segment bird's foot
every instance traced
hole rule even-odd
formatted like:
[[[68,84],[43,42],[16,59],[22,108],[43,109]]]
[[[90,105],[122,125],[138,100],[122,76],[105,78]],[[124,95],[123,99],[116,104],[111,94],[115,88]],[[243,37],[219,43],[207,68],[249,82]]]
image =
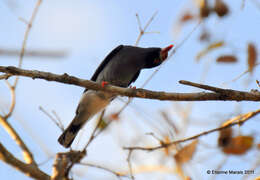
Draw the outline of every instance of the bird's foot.
[[[129,87],[133,89],[136,89],[136,86],[134,86],[130,85]]]
[[[110,84],[106,81],[102,81],[101,84],[101,85],[104,89],[105,85]]]

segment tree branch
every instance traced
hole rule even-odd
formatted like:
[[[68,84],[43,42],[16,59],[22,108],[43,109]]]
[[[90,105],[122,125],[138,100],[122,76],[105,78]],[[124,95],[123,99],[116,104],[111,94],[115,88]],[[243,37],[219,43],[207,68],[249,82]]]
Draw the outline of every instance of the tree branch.
[[[42,180],[50,180],[50,176],[41,171],[38,167],[33,165],[24,163],[21,161],[17,159],[0,143],[0,159],[6,163],[8,164],[27,175],[27,176],[31,177],[35,179]]]
[[[69,163],[70,163],[68,158],[67,157],[65,153],[57,153],[53,166],[53,171],[52,175],[51,180],[68,180],[68,178],[66,176],[66,169]]]
[[[4,117],[0,116],[0,123],[2,127],[6,130],[11,137],[16,143],[18,145],[19,145],[22,150],[24,159],[26,163],[30,164],[35,166],[36,164],[35,160],[34,159],[32,154],[26,145],[21,138],[14,129],[8,122]]]
[[[201,136],[203,136],[209,134],[213,132],[220,131],[231,127],[237,125],[241,125],[251,118],[259,114],[260,113],[260,109],[258,109],[258,110],[244,114],[232,118],[225,123],[220,127],[206,131],[203,132],[193,136],[179,140],[170,142],[171,143],[163,143],[159,146],[151,147],[141,147],[137,146],[133,147],[125,147],[122,149],[129,150],[129,152],[132,152],[134,150],[155,151],[154,150],[165,148],[166,148],[174,144],[178,144],[184,142],[199,138]]]
[[[72,76],[67,75],[69,74],[64,73],[63,75],[59,75],[47,72],[32,70],[26,70],[10,66],[0,66],[0,72],[12,75],[29,77],[33,79],[43,79],[49,81],[54,81],[62,83],[75,85],[87,88],[87,89],[98,90],[113,93],[117,95],[132,97],[151,99],[163,100],[180,101],[211,101],[215,100],[219,101],[223,101],[227,100],[232,101],[260,101],[260,92],[250,92],[238,91],[227,89],[222,89],[222,91],[211,93],[204,92],[192,93],[170,93],[161,91],[152,91],[138,88],[138,89],[127,88],[123,88],[110,85],[103,87],[98,83],[89,80],[85,80]]]

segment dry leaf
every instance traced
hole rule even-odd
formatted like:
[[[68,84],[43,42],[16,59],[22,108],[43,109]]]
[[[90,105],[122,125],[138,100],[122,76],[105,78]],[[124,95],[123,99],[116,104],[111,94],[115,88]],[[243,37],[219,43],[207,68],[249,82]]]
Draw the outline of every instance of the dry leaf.
[[[211,9],[210,9],[206,0],[201,0],[200,5],[200,16],[201,18],[205,18],[208,17],[211,11]]]
[[[211,36],[210,33],[206,30],[204,30],[200,35],[199,40],[202,41],[209,41]]]
[[[177,163],[178,164],[182,164],[187,162],[191,160],[192,156],[193,156],[197,146],[198,141],[197,139],[195,140],[191,143],[186,146],[185,146],[179,151],[174,155],[175,160]]]
[[[232,139],[232,129],[231,127],[229,128],[224,129],[219,132],[220,133],[219,136],[218,140],[218,144],[220,147],[224,147],[230,144],[230,143]]]
[[[110,115],[110,118],[114,120],[119,120],[119,114],[118,113],[114,113]]]
[[[252,148],[254,139],[252,136],[239,136],[232,138],[232,139],[228,146],[225,146],[222,150],[225,154],[240,155],[241,155],[245,154],[248,150]]]
[[[260,83],[257,79],[256,82],[258,86],[259,87],[260,87]]]
[[[217,41],[219,42],[215,42],[207,46],[206,48],[199,52],[197,56],[196,55],[196,60],[198,61],[204,56],[211,51],[220,47],[224,46],[225,42],[224,44],[224,41]]]
[[[214,10],[220,18],[221,17],[222,17],[228,14],[229,13],[229,9],[227,5],[221,0],[215,0],[215,3]]]
[[[221,55],[223,56],[219,56],[216,60],[216,62],[221,63],[233,63],[237,62],[237,58],[233,55]]]
[[[257,144],[257,147],[260,151],[260,144]]]
[[[194,15],[193,15],[189,12],[185,12],[187,13],[183,14],[180,20],[181,23],[184,23],[193,19],[194,19]]]
[[[250,73],[252,73],[254,68],[256,64],[257,56],[257,51],[255,45],[251,43],[249,43],[248,46],[247,50],[248,52],[248,68]]]

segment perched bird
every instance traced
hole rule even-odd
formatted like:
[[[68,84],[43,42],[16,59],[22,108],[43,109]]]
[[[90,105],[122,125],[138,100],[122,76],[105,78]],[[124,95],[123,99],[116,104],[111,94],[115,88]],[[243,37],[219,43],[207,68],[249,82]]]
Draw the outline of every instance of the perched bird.
[[[99,66],[90,80],[103,84],[101,85],[103,86],[108,83],[112,85],[123,87],[127,87],[138,78],[141,70],[147,68],[151,68],[155,67],[159,65],[166,59],[168,55],[168,51],[174,46],[170,45],[164,48],[144,48],[129,46],[120,45],[107,55],[107,56]],[[70,147],[78,132],[89,119],[97,113],[106,107],[116,96],[106,92],[90,90],[86,89],[83,94],[77,108],[75,117],[67,128],[59,138],[58,141],[60,144],[66,148]]]

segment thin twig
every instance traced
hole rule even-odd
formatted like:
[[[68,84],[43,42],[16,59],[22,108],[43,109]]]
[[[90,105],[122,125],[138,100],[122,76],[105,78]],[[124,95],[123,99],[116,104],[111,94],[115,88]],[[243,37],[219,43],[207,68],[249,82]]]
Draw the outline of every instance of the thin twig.
[[[129,171],[130,176],[132,180],[134,180],[135,179],[133,174],[133,170],[131,162],[131,157],[133,150],[129,149],[128,153],[127,160]]]
[[[22,48],[20,52],[19,61],[18,67],[21,68],[24,55],[27,41],[30,31],[36,15],[38,11],[40,5],[42,1],[43,0],[38,0],[36,4],[31,17],[25,33],[22,45]],[[16,103],[15,102],[15,91],[18,81],[19,77],[18,75],[15,79],[14,83],[11,87],[10,85],[11,97],[11,105],[9,109],[9,111],[5,117],[5,119],[8,119],[11,115],[12,114]]]
[[[62,124],[60,124],[60,121],[58,121],[50,114],[41,106],[39,106],[39,110],[41,111],[52,120],[52,122],[62,131],[60,132],[64,132],[64,128]]]
[[[119,177],[127,177],[127,175],[123,174],[122,174],[119,172],[117,172],[106,167],[104,167],[99,165],[88,163],[82,162],[78,164],[82,165],[92,167],[99,169],[101,169],[105,171],[109,172],[113,174],[120,179],[122,179]]]
[[[31,17],[27,25],[27,28],[25,33],[24,38],[22,45],[22,47],[19,58],[19,62],[18,67],[21,68],[23,59],[25,52],[27,42],[29,34],[31,29],[36,16],[38,12],[38,10],[42,1],[43,0],[38,0],[36,4]],[[15,80],[14,85],[13,84],[14,88],[14,90],[17,85],[18,81],[18,76]]]
[[[13,87],[7,80],[5,81],[10,91],[11,97],[11,105],[10,105],[8,113],[4,116],[4,119],[7,120],[11,115],[14,110],[16,102],[16,98],[15,91],[14,85]]]
[[[158,13],[158,11],[156,11],[147,22],[145,26],[144,25],[144,29],[141,25],[141,22],[138,14],[136,14],[137,22],[138,22],[139,34],[135,43],[135,45],[136,47],[139,43],[144,34],[148,33],[146,32],[147,28],[148,28],[155,17]]]
[[[141,147],[137,146],[131,147],[124,147],[123,149],[131,151],[136,150],[152,151],[164,148],[166,148],[174,144],[177,144],[192,140],[211,133],[225,129],[229,128],[236,125],[240,125],[240,126],[251,118],[259,114],[260,113],[260,109],[258,109],[258,110],[241,115],[235,117],[229,120],[224,124],[220,127],[206,131],[203,132],[193,136],[179,140],[170,142],[171,143],[165,143],[159,146],[151,147]]]
[[[60,126],[60,128],[62,129],[63,133],[65,129],[63,124],[62,123],[61,119],[60,118],[57,113],[53,110],[51,111],[56,118],[57,122]]]
[[[188,81],[182,80],[180,80],[179,83],[185,85],[196,87],[198,88],[207,90],[212,91],[218,93],[227,93],[228,91],[228,89],[224,89],[211,86],[201,84]]]
[[[94,140],[96,136],[96,132],[100,126],[101,122],[102,124],[104,114],[105,112],[105,110],[103,110],[99,117],[96,125],[87,143],[84,148],[86,150],[90,143]]]
[[[231,82],[235,82],[236,81],[242,77],[246,74],[250,72],[248,68],[247,70],[242,73],[230,81],[225,82],[222,84],[226,84]],[[256,63],[255,67],[259,65],[260,65],[260,62]]]

